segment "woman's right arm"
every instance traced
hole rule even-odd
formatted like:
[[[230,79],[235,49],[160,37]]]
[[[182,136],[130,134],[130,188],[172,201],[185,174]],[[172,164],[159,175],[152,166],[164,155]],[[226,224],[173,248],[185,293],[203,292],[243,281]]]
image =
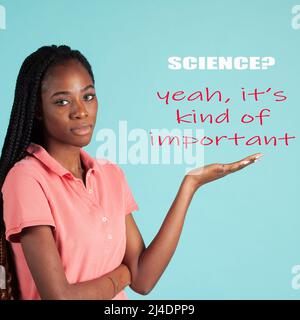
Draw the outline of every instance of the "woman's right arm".
[[[125,287],[131,283],[131,275],[129,270],[126,265],[122,264],[112,271],[96,279],[73,284],[68,283],[50,226],[35,226],[24,228],[21,233],[20,239],[25,258],[41,298],[41,299],[62,300],[72,300],[91,299],[102,300],[111,299]]]

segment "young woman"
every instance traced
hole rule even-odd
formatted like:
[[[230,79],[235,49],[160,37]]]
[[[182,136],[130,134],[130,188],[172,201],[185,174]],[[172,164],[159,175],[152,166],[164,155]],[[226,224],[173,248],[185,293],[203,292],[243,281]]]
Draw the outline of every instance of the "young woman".
[[[167,266],[177,246],[189,205],[197,189],[207,183],[243,168],[257,160],[262,154],[254,154],[231,164],[212,164],[194,170],[184,177],[174,200],[159,231],[147,248],[131,213],[138,208],[123,172],[119,166],[108,161],[97,161],[81,148],[90,143],[96,122],[98,106],[94,77],[91,66],[81,53],[66,46],[43,46],[27,57],[23,63],[17,79],[14,102],[0,160],[0,164],[2,239],[0,261],[6,272],[6,287],[1,290],[2,298],[39,299],[128,299],[123,288],[130,286],[135,292],[145,295],[152,290]],[[12,281],[18,279],[19,296],[12,289]],[[9,267],[16,271],[16,278]]]

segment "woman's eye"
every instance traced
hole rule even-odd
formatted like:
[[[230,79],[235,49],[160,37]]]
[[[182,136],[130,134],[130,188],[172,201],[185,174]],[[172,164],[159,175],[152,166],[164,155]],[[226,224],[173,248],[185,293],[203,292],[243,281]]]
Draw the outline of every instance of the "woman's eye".
[[[94,99],[95,95],[96,94],[88,94],[86,95],[85,96],[85,100],[89,101]]]
[[[67,100],[59,99],[61,100],[57,100],[55,103],[55,104],[65,106],[68,102],[68,100]]]

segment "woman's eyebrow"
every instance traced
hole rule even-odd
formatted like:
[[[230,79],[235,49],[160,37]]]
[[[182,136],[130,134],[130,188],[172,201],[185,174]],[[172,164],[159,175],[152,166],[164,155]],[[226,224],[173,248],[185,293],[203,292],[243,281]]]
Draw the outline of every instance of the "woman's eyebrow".
[[[72,93],[68,91],[60,91],[55,93],[49,98],[55,97],[54,96],[62,94],[66,95],[70,95]],[[88,85],[79,91],[83,92],[91,88],[95,89],[94,88],[94,85],[90,84],[91,85]]]

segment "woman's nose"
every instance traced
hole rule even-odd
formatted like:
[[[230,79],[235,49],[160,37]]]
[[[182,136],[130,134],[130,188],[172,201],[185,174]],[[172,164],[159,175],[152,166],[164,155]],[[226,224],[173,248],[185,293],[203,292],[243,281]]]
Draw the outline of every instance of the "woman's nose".
[[[81,101],[75,101],[73,105],[72,112],[72,116],[77,116],[78,118],[78,116],[82,117],[83,116],[87,116],[88,114],[85,104]]]

